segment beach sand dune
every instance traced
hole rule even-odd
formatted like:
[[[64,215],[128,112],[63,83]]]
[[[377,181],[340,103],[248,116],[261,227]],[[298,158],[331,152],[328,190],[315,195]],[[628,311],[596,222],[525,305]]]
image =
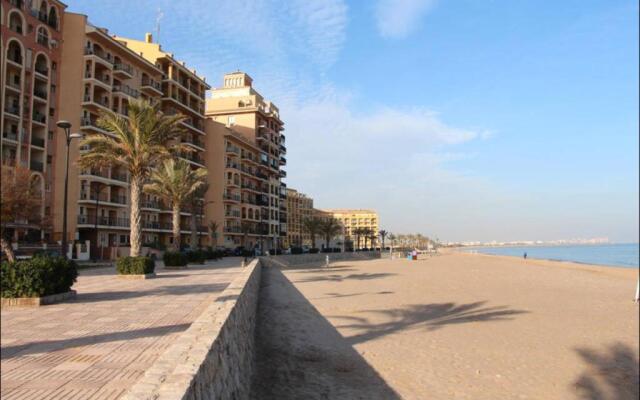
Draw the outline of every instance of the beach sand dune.
[[[636,270],[472,254],[449,253],[418,261],[384,259],[362,262],[342,262],[328,268],[265,269],[257,331],[258,352],[257,371],[253,392],[256,399],[560,399],[594,399],[629,400],[638,398],[638,305],[632,302],[637,276]]]

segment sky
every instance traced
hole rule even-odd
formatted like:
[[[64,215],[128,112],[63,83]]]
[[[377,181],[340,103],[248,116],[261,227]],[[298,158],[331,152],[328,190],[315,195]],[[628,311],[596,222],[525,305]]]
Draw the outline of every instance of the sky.
[[[197,70],[214,87],[220,87],[223,73],[241,70],[253,76],[255,89],[278,106],[286,127],[288,185],[314,198],[315,208],[364,208],[378,210],[382,228],[395,233],[421,233],[444,241],[541,240],[605,237],[617,242],[638,242],[639,196],[638,2],[629,0],[382,0],[360,1],[332,0],[182,0],[67,0],[68,11],[88,14],[91,22],[121,36],[143,39],[145,32],[153,32],[164,48]]]

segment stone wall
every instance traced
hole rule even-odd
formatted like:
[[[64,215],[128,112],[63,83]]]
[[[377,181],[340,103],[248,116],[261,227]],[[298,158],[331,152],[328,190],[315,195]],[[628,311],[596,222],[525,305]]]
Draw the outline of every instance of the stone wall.
[[[369,252],[355,252],[333,253],[301,254],[289,255],[269,256],[259,257],[264,266],[285,268],[305,265],[312,266],[320,266],[325,264],[328,255],[330,263],[339,261],[360,260],[367,260],[380,258],[380,252],[374,251]]]
[[[261,275],[261,266],[258,260],[253,260],[203,313],[145,373],[144,377],[123,397],[128,400],[176,400],[248,399],[252,376],[256,315]]]

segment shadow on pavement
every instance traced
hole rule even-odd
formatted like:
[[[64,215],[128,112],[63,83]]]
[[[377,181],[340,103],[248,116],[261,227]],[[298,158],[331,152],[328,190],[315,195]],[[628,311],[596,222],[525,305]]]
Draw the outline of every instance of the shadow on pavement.
[[[256,369],[252,386],[251,399],[400,399],[400,397],[350,344],[313,306],[278,269],[265,267],[263,272],[258,311],[256,337]]]

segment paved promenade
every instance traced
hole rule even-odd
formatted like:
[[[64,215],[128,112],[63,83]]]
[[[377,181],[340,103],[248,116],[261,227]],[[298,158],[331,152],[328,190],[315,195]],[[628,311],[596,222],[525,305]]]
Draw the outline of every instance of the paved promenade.
[[[226,287],[240,270],[240,258],[227,258],[205,266],[176,271],[172,271],[156,268],[157,278],[148,280],[129,280],[117,279],[113,267],[82,271],[74,288],[78,293],[77,300],[35,308],[15,308],[1,311],[1,398],[5,400],[16,399],[117,399],[142,376],[144,372],[156,359],[202,312]]]

